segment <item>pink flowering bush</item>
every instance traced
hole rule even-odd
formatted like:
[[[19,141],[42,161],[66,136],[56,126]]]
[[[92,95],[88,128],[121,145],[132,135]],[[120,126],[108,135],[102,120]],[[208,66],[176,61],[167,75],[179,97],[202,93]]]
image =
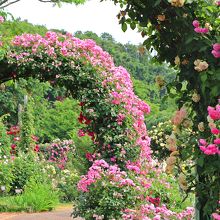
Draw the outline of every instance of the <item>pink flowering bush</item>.
[[[58,139],[56,140],[55,140],[51,143],[44,145],[46,146],[41,146],[40,150],[45,156],[48,161],[49,162],[54,163],[58,168],[63,169],[65,168],[66,164],[68,161],[68,155],[70,154],[74,154],[75,150],[75,146],[72,140],[64,140],[62,141]]]
[[[160,170],[153,167],[154,166],[149,166],[142,170],[140,164],[136,163],[127,163],[128,172],[123,171],[116,165],[110,165],[103,160],[96,160],[90,168],[87,174],[82,177],[78,184],[78,189],[83,192],[80,197],[76,200],[76,207],[74,211],[74,216],[82,216],[88,219],[92,219],[95,215],[95,220],[102,216],[102,219],[135,219],[139,218],[144,219],[151,219],[161,217],[166,217],[170,219],[188,219],[192,217],[193,213],[193,208],[187,208],[186,207],[188,203],[182,204],[182,199],[178,191],[175,179],[172,180],[171,178],[163,174]],[[80,202],[83,198],[84,203]],[[185,208],[187,210],[182,211]]]

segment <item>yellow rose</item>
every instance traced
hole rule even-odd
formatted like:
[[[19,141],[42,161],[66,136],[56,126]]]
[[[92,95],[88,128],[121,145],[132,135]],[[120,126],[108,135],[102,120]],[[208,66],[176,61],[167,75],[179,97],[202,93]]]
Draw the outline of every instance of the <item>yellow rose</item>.
[[[185,2],[185,0],[171,0],[171,5],[175,7],[183,7]]]
[[[198,130],[202,132],[205,130],[204,124],[205,123],[201,122],[198,124]]]
[[[194,69],[199,72],[201,72],[205,70],[209,67],[208,63],[205,61],[203,61],[198,59],[194,61],[194,65],[195,65]]]
[[[179,56],[176,56],[174,62],[176,65],[180,65],[180,60]]]
[[[192,100],[196,103],[200,101],[200,95],[198,93],[194,93],[192,97]]]

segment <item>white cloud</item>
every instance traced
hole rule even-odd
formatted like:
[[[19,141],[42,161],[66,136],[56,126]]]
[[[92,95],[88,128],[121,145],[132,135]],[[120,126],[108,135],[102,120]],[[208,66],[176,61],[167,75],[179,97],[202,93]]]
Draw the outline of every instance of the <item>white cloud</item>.
[[[118,20],[116,17],[120,9],[119,7],[114,5],[112,1],[108,1],[100,2],[99,0],[95,0],[87,1],[84,5],[80,5],[76,6],[74,5],[64,4],[61,8],[55,7],[48,3],[41,3],[36,0],[21,0],[21,1],[6,8],[10,12],[16,17],[20,17],[22,19],[26,19],[30,22],[34,24],[38,24],[45,25],[49,28],[62,29],[72,33],[79,30],[84,31],[93,31],[99,35],[104,32],[108,32],[118,41],[122,43],[130,42],[134,44],[138,44],[144,41],[143,40],[138,32],[128,29],[125,33],[121,30],[121,26],[118,24]]]

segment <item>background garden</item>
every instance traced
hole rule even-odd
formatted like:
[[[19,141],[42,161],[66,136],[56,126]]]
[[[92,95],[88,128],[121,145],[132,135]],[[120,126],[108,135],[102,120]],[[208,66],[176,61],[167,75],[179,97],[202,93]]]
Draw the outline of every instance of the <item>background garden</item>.
[[[92,32],[77,32],[72,35],[63,30],[48,30],[43,26],[32,25],[26,21],[22,21],[3,11],[1,12],[0,93],[0,211],[25,211],[29,212],[51,210],[60,203],[73,203],[73,216],[81,216],[89,219],[219,219],[219,156],[220,132],[219,128],[220,108],[218,101],[220,95],[219,60],[220,56],[219,33],[219,1],[146,1],[120,1],[122,9],[117,16],[124,32],[128,25],[133,29],[138,28],[143,37],[148,36],[141,46],[117,43],[111,35],[106,32],[99,36]]]

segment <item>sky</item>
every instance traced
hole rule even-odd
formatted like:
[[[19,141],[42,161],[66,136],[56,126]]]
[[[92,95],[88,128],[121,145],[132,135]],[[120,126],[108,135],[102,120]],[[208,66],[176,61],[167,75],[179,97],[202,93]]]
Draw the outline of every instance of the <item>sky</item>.
[[[133,44],[138,44],[144,41],[140,34],[134,30],[128,29],[125,33],[121,30],[121,26],[118,24],[118,20],[116,16],[120,10],[119,6],[115,6],[112,1],[107,1],[101,2],[98,0],[91,0],[87,1],[84,5],[78,5],[78,6],[67,4],[63,4],[61,8],[55,7],[50,3],[41,3],[36,0],[21,0],[21,1],[10,6],[5,9],[14,15],[13,16],[17,18],[20,17],[22,20],[27,19],[30,23],[44,25],[50,29],[63,29],[71,33],[78,31],[92,31],[99,35],[104,32],[110,33],[116,41],[120,42],[124,44],[129,42]]]

